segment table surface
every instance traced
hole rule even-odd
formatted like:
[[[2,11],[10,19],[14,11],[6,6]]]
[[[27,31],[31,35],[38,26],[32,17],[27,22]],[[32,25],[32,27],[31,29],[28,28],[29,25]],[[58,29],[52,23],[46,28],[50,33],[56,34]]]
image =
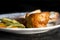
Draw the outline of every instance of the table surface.
[[[60,40],[60,28],[55,28],[57,29],[54,29],[44,33],[34,34],[18,34],[10,33],[2,31],[0,31],[0,40]],[[59,21],[58,20],[58,22],[59,22]]]
[[[60,28],[59,28],[52,30],[45,33],[37,34],[15,34],[6,32],[0,31],[0,40],[60,40]]]

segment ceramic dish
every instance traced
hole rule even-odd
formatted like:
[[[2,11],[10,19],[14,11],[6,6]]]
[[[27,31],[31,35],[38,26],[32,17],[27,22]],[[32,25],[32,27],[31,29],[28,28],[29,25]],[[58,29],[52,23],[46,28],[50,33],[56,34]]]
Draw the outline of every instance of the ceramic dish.
[[[60,25],[51,26],[50,24],[50,26],[43,28],[45,27],[41,28],[0,28],[1,31],[9,32],[13,33],[22,34],[31,34],[42,33],[46,32],[50,30],[52,30],[56,28],[59,28],[60,26]],[[25,15],[27,13],[11,13],[9,14],[2,14],[0,15],[0,19],[4,17],[14,18],[17,17],[21,16],[21,17]],[[58,24],[57,22],[56,24]]]

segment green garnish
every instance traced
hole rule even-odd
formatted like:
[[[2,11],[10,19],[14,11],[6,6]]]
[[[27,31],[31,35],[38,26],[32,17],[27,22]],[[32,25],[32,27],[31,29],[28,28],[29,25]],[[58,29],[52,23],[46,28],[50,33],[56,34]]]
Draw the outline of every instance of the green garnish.
[[[25,28],[25,26],[17,21],[13,19],[6,18],[2,18],[2,22],[6,24],[4,25],[7,25],[7,28],[12,28],[10,27],[16,26],[18,28]]]

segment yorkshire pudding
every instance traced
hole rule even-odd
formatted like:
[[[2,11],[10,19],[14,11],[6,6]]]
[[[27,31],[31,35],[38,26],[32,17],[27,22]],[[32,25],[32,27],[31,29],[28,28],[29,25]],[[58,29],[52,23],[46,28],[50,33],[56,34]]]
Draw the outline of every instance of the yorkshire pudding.
[[[48,12],[43,12],[39,13],[27,14],[26,17],[27,24],[26,24],[28,28],[35,28],[46,27],[47,24],[49,20],[50,13]]]

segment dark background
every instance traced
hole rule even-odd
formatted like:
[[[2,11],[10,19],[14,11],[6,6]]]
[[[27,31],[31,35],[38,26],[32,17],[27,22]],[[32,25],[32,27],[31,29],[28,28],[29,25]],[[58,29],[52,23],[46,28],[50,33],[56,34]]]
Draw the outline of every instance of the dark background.
[[[7,0],[9,1],[4,0],[6,1],[0,1],[0,14],[8,13],[19,12],[23,12],[32,11],[37,9],[41,9],[43,11],[56,11],[60,12],[60,1],[56,0],[52,1],[53,0],[44,0],[46,1],[42,0],[43,1],[37,0],[32,0],[34,1],[30,0],[28,0],[22,1],[24,0],[20,1],[14,1],[16,0],[12,1]],[[60,40],[60,28],[57,29],[53,30],[52,30],[45,33],[41,33],[40,35],[40,33],[38,34],[24,35],[20,34],[16,34],[4,32],[0,31],[0,40]]]
[[[60,1],[58,0],[53,0],[55,1],[49,0],[44,0],[46,1],[42,0],[24,0],[26,1],[20,0],[22,1],[5,1],[7,2],[3,1],[1,2],[0,0],[0,14],[5,13],[20,12],[33,11],[33,10],[40,9],[43,11],[56,11],[60,12]]]

